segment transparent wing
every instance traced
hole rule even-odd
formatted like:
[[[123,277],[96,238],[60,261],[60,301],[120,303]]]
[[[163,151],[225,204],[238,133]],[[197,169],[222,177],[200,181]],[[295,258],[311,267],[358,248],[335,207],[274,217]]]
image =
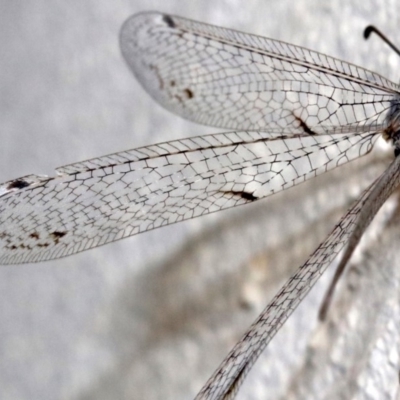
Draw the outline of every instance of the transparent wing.
[[[364,191],[356,203],[348,211],[325,240],[310,257],[285,284],[235,346],[196,397],[196,400],[226,400],[234,398],[236,393],[247,374],[263,350],[307,294],[325,270],[343,248],[356,225],[358,217],[366,200],[375,187],[376,180],[368,189]]]
[[[142,13],[129,18],[121,29],[120,40],[122,52],[128,64],[140,82],[153,98],[166,108],[179,115],[197,122],[218,127],[238,130],[249,129],[281,132],[287,128],[298,128],[307,134],[315,134],[339,132],[366,132],[378,129],[385,121],[386,114],[399,91],[399,86],[377,74],[356,66],[316,52],[282,42],[173,16],[156,13]]]
[[[7,264],[47,260],[68,255],[162,226],[254,201],[285,189],[369,152],[378,136],[374,134],[298,136],[293,131],[291,136],[268,138],[269,133],[245,131],[203,136],[168,142],[114,154],[70,165],[57,170],[59,175],[53,178],[30,176],[5,183],[0,188],[0,264]]]

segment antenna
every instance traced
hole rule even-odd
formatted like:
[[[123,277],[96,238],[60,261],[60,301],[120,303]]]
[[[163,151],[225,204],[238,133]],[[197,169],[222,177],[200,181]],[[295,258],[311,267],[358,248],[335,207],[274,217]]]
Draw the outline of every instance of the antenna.
[[[400,51],[384,34],[374,26],[372,25],[370,25],[365,28],[363,35],[366,40],[369,38],[370,34],[374,32],[376,34],[387,44],[400,56]]]

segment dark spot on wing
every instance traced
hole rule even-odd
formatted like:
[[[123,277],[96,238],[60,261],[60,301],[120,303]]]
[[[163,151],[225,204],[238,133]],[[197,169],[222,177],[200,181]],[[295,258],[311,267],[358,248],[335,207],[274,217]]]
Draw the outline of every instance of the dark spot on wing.
[[[55,232],[50,233],[50,237],[54,240],[55,244],[58,244],[60,239],[60,238],[64,237],[67,233],[68,232],[57,231],[53,231]]]
[[[58,238],[61,238],[66,235],[66,232],[56,231],[55,231],[51,233],[51,236]]]
[[[258,198],[251,193],[245,192],[238,192],[238,196],[239,195],[244,199],[252,201],[258,200],[256,199]]]
[[[21,237],[16,238],[19,242],[15,244],[15,240],[11,240],[11,235],[5,232],[0,232],[0,239],[2,239],[7,243],[5,246],[6,249],[12,251],[22,250],[25,251],[30,251],[36,248],[46,248],[53,244],[58,244],[60,239],[67,234],[67,232],[59,231],[54,231],[49,235],[52,240],[52,242],[49,241],[43,242],[40,241],[40,233],[34,231],[27,236],[30,238],[36,240],[36,242],[28,244],[24,243],[23,238]]]
[[[172,94],[173,99],[174,98],[184,106],[185,106],[185,101],[193,98],[194,96],[194,95],[193,91],[187,88],[185,89],[183,89],[182,92]]]
[[[7,190],[16,189],[21,189],[26,187],[30,184],[22,179],[18,179],[12,182],[7,186]]]
[[[231,194],[235,196],[238,196],[246,200],[253,201],[257,200],[258,198],[251,193],[250,193],[243,191],[226,191],[228,192],[223,192],[226,193]]]
[[[193,92],[189,89],[187,88],[183,90],[183,94],[184,93],[186,98],[189,99],[193,98],[194,96]]]
[[[175,28],[176,26],[176,25],[171,16],[167,15],[163,15],[163,19],[162,17],[164,24],[165,22],[167,26],[171,28]]]
[[[295,119],[299,122],[300,127],[304,130],[304,132],[310,135],[316,135],[316,133],[310,129],[306,123],[300,118],[295,115],[294,114]]]
[[[171,80],[170,82],[170,86],[173,87],[177,84],[176,83],[175,80]]]

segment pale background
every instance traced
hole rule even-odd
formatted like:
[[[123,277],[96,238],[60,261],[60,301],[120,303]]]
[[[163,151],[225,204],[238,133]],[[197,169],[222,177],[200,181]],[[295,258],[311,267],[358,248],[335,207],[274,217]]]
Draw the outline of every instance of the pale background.
[[[321,241],[360,188],[375,177],[380,166],[365,161],[265,201],[155,231],[68,258],[44,263],[0,267],[0,399],[71,399],[75,400],[114,399],[191,399],[287,277]],[[151,143],[217,131],[181,120],[155,104],[132,77],[119,52],[118,34],[121,25],[131,14],[145,10],[158,10],[287,41],[345,59],[380,73],[398,82],[400,61],[376,36],[366,43],[362,38],[363,27],[373,22],[399,44],[399,2],[374,0],[325,2],[304,0],[293,1],[179,0],[49,1],[0,0],[0,182],[32,173],[53,174],[54,167]],[[360,267],[349,274],[328,323],[317,327],[316,312],[328,280],[321,281],[280,332],[255,367],[237,398],[244,399],[345,399],[393,399],[398,385],[399,355],[399,284],[396,254],[400,236],[395,223],[382,230],[382,223],[375,224],[357,257]]]

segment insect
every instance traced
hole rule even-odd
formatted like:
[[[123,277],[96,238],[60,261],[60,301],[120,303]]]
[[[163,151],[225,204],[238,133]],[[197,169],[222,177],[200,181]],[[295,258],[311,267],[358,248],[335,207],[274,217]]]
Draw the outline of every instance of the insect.
[[[282,288],[226,358],[198,395],[196,399],[226,399],[234,397],[241,383],[261,352],[343,247],[347,246],[338,271],[339,275],[369,223],[381,206],[399,184],[400,87],[377,74],[322,54],[277,41],[159,13],[143,13],[132,17],[123,25],[120,36],[122,52],[130,68],[146,90],[155,100],[174,113],[196,122],[232,130],[228,132],[167,142],[96,158],[58,168],[56,177],[26,176],[0,185],[0,264],[13,264],[48,260],[69,255],[159,227],[258,200],[307,180],[370,152],[380,135],[393,144],[395,157],[383,175],[367,188],[324,241]],[[321,312],[326,312],[329,296]]]

